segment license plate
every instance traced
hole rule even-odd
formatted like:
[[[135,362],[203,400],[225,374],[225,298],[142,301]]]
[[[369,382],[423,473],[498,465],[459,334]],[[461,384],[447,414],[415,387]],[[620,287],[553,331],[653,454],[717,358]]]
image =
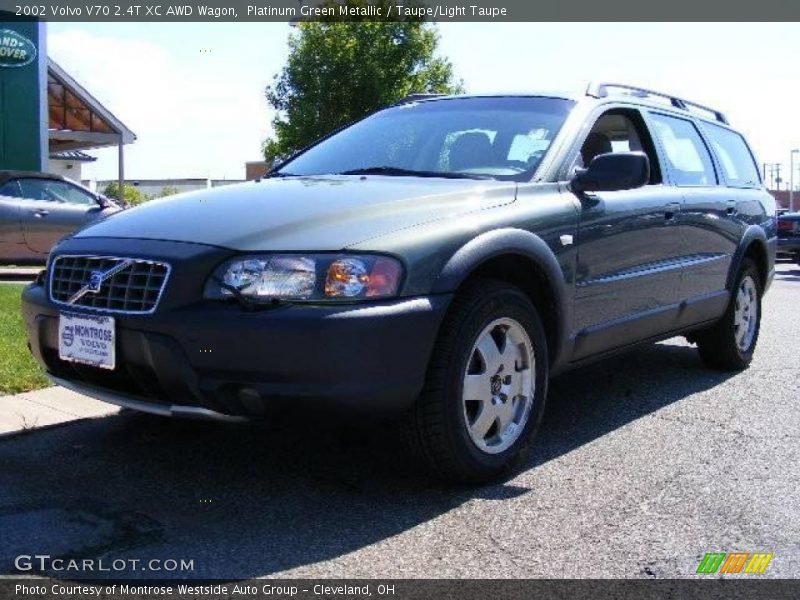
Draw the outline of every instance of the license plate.
[[[61,313],[59,317],[58,336],[59,357],[61,360],[85,364],[106,369],[115,369],[115,323],[114,318],[106,316],[95,316]]]

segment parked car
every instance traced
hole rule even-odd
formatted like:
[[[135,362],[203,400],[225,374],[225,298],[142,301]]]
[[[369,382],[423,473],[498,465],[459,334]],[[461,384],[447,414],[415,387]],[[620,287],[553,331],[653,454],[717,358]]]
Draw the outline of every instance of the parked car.
[[[118,211],[119,207],[112,201],[58,175],[38,172],[16,171],[0,171],[0,263],[26,264],[31,263],[44,263],[51,249],[58,240],[89,223]]]
[[[790,256],[798,264],[800,264],[800,213],[796,212],[784,212],[778,216],[778,242],[777,253]]]
[[[258,416],[271,407],[404,416],[411,440],[437,472],[452,480],[479,482],[501,476],[520,463],[543,417],[549,377],[614,353],[683,333],[698,346],[701,359],[713,368],[736,370],[748,367],[758,341],[762,296],[773,278],[776,241],[775,202],[765,189],[747,142],[718,112],[671,96],[602,83],[575,97],[554,95],[445,97],[404,103],[381,110],[303,150],[262,181],[204,191],[140,206],[80,231],[54,248],[46,279],[24,290],[24,315],[31,348],[54,382],[102,400],[155,414],[225,419]]]

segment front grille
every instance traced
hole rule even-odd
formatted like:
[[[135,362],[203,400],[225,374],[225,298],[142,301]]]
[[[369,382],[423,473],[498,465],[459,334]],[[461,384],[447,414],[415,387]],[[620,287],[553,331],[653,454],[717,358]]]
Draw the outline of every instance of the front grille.
[[[148,313],[155,310],[170,272],[169,264],[139,259],[112,257],[78,256],[59,256],[53,260],[50,272],[50,299],[57,303],[90,308],[109,312]],[[90,289],[90,283],[94,277],[96,284],[102,277],[102,283]]]

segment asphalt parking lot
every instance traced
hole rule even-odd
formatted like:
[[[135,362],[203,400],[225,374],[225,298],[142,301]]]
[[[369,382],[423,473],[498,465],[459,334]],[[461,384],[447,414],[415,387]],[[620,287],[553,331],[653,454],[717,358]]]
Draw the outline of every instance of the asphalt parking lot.
[[[736,376],[705,370],[694,350],[678,338],[555,379],[540,438],[527,469],[506,483],[476,489],[448,488],[414,470],[391,432],[353,430],[297,420],[268,428],[173,421],[127,413],[0,440],[0,573],[12,571],[16,555],[194,560],[193,573],[119,573],[135,577],[174,576],[234,579],[262,576],[297,577],[691,577],[705,552],[761,551],[775,554],[763,577],[800,577],[800,267],[784,262],[765,301],[761,337],[753,366]]]

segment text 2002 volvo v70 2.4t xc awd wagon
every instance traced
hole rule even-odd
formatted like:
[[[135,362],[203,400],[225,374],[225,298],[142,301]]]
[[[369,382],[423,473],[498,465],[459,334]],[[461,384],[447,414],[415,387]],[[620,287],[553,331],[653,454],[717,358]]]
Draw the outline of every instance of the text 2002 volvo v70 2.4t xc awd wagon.
[[[758,338],[761,298],[773,276],[776,239],[775,203],[763,188],[751,149],[721,113],[677,98],[625,86],[600,84],[579,98],[553,95],[445,97],[412,100],[384,109],[327,137],[284,163],[266,180],[155,201],[95,223],[56,245],[42,279],[24,290],[24,315],[32,351],[56,383],[103,400],[158,414],[220,417],[259,415],[267,407],[288,405],[406,415],[412,440],[438,473],[456,480],[481,481],[503,474],[523,456],[544,413],[548,376],[634,345],[683,333],[697,344],[702,360],[716,368],[741,369],[749,364]]]

